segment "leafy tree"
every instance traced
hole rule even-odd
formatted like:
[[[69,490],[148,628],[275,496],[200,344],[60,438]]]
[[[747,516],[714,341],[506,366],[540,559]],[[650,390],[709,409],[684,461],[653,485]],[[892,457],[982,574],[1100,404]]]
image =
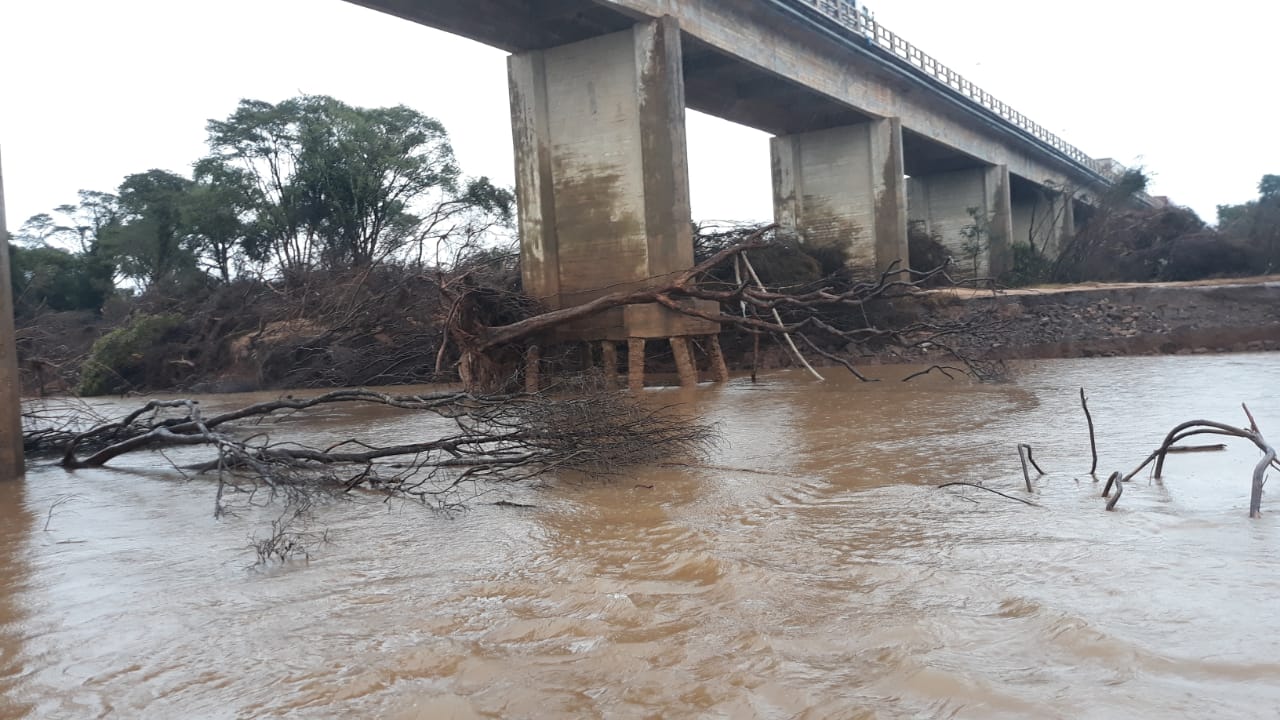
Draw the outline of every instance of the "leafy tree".
[[[107,236],[110,247],[118,259],[121,274],[140,283],[144,288],[189,276],[196,269],[195,254],[184,223],[182,210],[193,181],[167,171],[154,169],[126,177],[118,189],[122,221],[118,228]]]
[[[1253,248],[1259,259],[1256,270],[1260,272],[1274,272],[1280,268],[1280,175],[1267,174],[1263,176],[1258,185],[1259,199],[1236,205],[1220,205],[1217,209],[1219,230],[1226,236]]]
[[[181,201],[181,213],[190,246],[203,266],[213,271],[224,284],[230,284],[234,265],[248,236],[249,228],[245,221],[246,215],[250,212],[253,187],[251,178],[243,171],[215,159],[206,159],[196,164],[193,183],[188,187]]]
[[[979,277],[980,261],[990,248],[989,237],[989,228],[990,220],[986,213],[978,207],[965,208],[970,217],[971,221],[959,230],[962,240],[959,250],[962,256],[969,260],[972,266],[972,275],[975,279]]]
[[[464,183],[446,132],[439,122],[404,106],[370,109],[354,107],[325,96],[303,96],[275,104],[245,99],[228,119],[207,124],[212,157],[204,163],[239,172],[245,181],[239,192],[248,210],[243,243],[247,254],[255,260],[271,261],[286,278],[319,266],[331,268],[360,267],[405,254],[416,246],[420,260],[425,246],[462,235],[477,235],[510,221],[511,193],[482,178]]]
[[[81,190],[79,194],[80,203],[60,206],[51,213],[39,214],[27,220],[14,238],[16,245],[26,246],[13,255],[14,287],[26,312],[43,305],[59,310],[84,309],[99,310],[107,297],[114,291],[116,268],[115,259],[108,246],[110,237],[120,228],[121,214],[117,197],[107,193]]]
[[[23,247],[13,243],[10,247],[10,266],[17,314],[28,315],[43,307],[59,311],[100,309],[110,290],[110,285],[95,277],[92,257],[49,246]]]
[[[1280,175],[1268,174],[1263,176],[1258,186],[1261,199],[1264,201],[1275,199],[1280,199]]]

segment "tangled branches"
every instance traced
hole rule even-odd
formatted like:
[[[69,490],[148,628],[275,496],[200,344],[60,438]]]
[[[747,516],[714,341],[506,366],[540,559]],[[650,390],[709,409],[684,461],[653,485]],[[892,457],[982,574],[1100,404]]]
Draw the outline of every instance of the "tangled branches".
[[[1118,471],[1110,477],[1103,492],[1103,497],[1108,497],[1113,485],[1119,494],[1108,505],[1107,510],[1113,509],[1115,503],[1123,489],[1122,483],[1129,481],[1143,469],[1154,462],[1154,478],[1162,478],[1165,459],[1170,452],[1176,451],[1175,444],[1190,437],[1202,435],[1214,435],[1239,438],[1249,440],[1264,454],[1253,471],[1249,514],[1251,518],[1261,517],[1261,501],[1267,470],[1271,468],[1280,469],[1280,463],[1277,459],[1277,451],[1262,435],[1252,414],[1246,405],[1242,405],[1250,426],[1245,428],[1208,420],[1193,420],[1179,424],[1168,433],[1160,446],[1132,471],[1122,477]]]
[[[190,446],[212,450],[211,456],[182,467],[186,470],[217,475],[219,487],[215,514],[224,513],[227,493],[268,488],[273,496],[282,492],[293,506],[297,498],[325,492],[343,494],[362,489],[444,505],[452,503],[461,484],[479,481],[515,482],[563,471],[604,477],[629,466],[702,453],[716,440],[713,428],[664,408],[650,408],[624,395],[585,388],[570,398],[545,395],[478,396],[463,392],[393,395],[366,390],[342,390],[304,399],[287,397],[208,416],[197,400],[153,400],[123,418],[71,434],[63,429],[60,444],[37,428],[29,433],[46,455],[56,451],[64,468],[99,468],[127,454]],[[353,437],[321,448],[273,438],[273,431],[289,427],[280,421],[344,406],[376,406],[425,415],[415,426],[422,436],[410,442],[377,445]]]
[[[456,286],[448,331],[464,355],[461,364],[464,369],[488,368],[463,376],[490,380],[510,378],[509,363],[499,356],[511,348],[549,334],[556,328],[624,305],[655,304],[674,312],[716,323],[748,334],[785,338],[797,356],[800,350],[790,339],[797,336],[810,350],[846,368],[862,379],[848,356],[871,348],[888,347],[903,349],[932,348],[944,351],[978,377],[991,377],[1001,369],[953,346],[949,339],[979,332],[981,323],[920,320],[904,322],[877,322],[870,308],[890,299],[912,294],[946,276],[947,264],[922,273],[897,264],[869,278],[839,264],[831,267],[778,239],[775,225],[736,230],[706,241],[698,248],[705,257],[689,270],[645,285],[604,294],[588,302],[500,324],[489,324],[476,307],[483,298],[481,291]],[[769,256],[774,275],[756,274],[746,255],[757,252]],[[690,300],[716,301],[720,311],[708,312]],[[761,276],[774,284],[767,286]]]

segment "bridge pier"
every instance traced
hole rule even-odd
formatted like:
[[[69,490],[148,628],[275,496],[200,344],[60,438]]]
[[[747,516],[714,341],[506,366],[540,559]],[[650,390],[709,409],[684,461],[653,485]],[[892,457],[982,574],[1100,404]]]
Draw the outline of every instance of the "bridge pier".
[[[1011,264],[1010,244],[1013,237],[1013,217],[1010,193],[1010,176],[1006,165],[993,165],[932,174],[912,176],[908,182],[908,217],[910,222],[921,223],[928,234],[937,237],[957,261],[956,275],[963,276],[995,277],[1008,270]]]
[[[1013,231],[1012,242],[1025,245],[1032,244],[1046,258],[1054,258],[1075,232],[1074,201],[1070,194],[1057,191],[1027,182],[1015,181],[1011,186],[1011,204]]]
[[[0,481],[20,478],[24,473],[24,452],[21,419],[21,386],[18,368],[14,312],[10,270],[9,243],[4,204],[3,172],[0,168]]]
[[[906,266],[908,259],[907,226],[907,201],[903,167],[902,128],[898,118],[887,118],[866,123],[772,138],[771,143],[775,221],[781,226],[796,233],[806,245],[840,248],[848,266],[883,272],[896,260]]]
[[[680,29],[674,19],[666,17],[638,23],[630,29],[557,47],[511,55],[509,69],[523,282],[525,291],[552,309],[583,304],[608,293],[658,284],[694,265],[685,132],[685,103]],[[719,323],[693,318],[655,304],[618,308],[557,330],[557,342],[681,337],[717,333]],[[697,303],[699,309],[717,315],[717,303]]]

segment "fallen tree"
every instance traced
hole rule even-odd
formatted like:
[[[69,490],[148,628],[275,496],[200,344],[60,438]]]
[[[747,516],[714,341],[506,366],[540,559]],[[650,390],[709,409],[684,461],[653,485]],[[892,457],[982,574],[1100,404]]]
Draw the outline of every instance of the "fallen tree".
[[[511,387],[519,371],[520,349],[559,327],[624,305],[657,304],[678,313],[719,323],[722,329],[783,338],[802,365],[808,365],[792,337],[800,339],[808,348],[865,380],[852,362],[860,352],[888,347],[908,350],[923,347],[937,348],[964,365],[970,374],[984,380],[999,375],[1004,367],[952,346],[951,337],[986,333],[998,323],[991,318],[962,321],[915,320],[898,325],[876,323],[873,310],[878,303],[918,292],[946,277],[950,264],[919,272],[896,263],[882,272],[867,277],[841,265],[838,269],[812,281],[788,287],[766,287],[746,257],[753,252],[773,252],[774,258],[801,251],[778,234],[776,225],[735,229],[718,236],[714,251],[690,269],[648,286],[611,292],[583,304],[530,315],[502,324],[487,322],[497,308],[507,308],[514,299],[474,281],[467,273],[442,285],[441,292],[451,302],[444,325],[460,352],[459,368],[464,384],[476,391],[498,391]],[[720,312],[703,311],[688,300],[707,300],[719,303]]]
[[[306,398],[285,397],[215,414],[206,414],[198,399],[151,400],[126,416],[76,430],[73,423],[54,428],[31,428],[27,433],[28,447],[45,456],[55,456],[66,469],[100,468],[132,453],[159,453],[177,447],[199,447],[209,451],[203,459],[181,465],[181,469],[215,477],[218,485],[215,515],[224,514],[227,493],[265,489],[291,497],[368,490],[446,507],[455,504],[463,483],[527,481],[556,471],[605,478],[633,465],[701,454],[716,440],[713,427],[668,408],[651,408],[626,395],[602,390],[597,383],[579,383],[561,394],[477,395],[460,391],[396,396],[367,390],[343,390]],[[281,422],[346,406],[376,406],[427,416],[420,423],[422,438],[409,442],[380,445],[355,436],[320,447],[280,439],[289,429]]]

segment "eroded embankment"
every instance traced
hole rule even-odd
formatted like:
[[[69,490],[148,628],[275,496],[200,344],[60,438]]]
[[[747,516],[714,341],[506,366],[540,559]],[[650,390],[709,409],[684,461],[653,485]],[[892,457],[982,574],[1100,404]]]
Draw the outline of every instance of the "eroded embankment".
[[[970,351],[982,350],[999,359],[1052,358],[1280,350],[1280,278],[1239,283],[1120,285],[1065,287],[989,293],[936,291],[899,304],[898,312],[921,319],[971,320],[988,328],[975,337],[957,337],[956,344]]]

